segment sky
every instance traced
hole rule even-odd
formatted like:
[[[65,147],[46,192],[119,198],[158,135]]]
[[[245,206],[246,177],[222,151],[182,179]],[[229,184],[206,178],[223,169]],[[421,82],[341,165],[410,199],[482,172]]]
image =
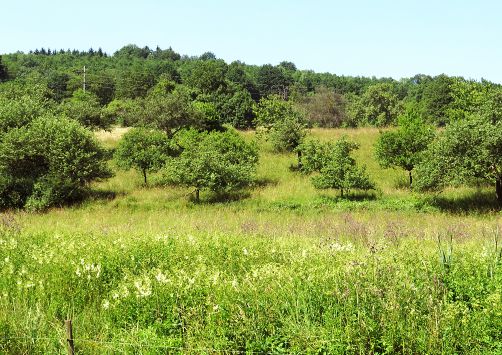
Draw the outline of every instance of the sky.
[[[300,69],[334,73],[340,75],[390,77],[396,78],[409,77],[419,73],[437,75],[442,73],[502,83],[502,22],[500,18],[502,2],[494,0],[364,0],[343,1],[271,0],[240,1],[236,0],[177,1],[143,0],[139,1],[93,0],[82,1],[62,0],[26,0],[22,1],[7,1],[0,6],[0,54],[39,48],[103,49],[109,54],[130,43],[142,46],[172,48],[181,54],[196,55],[209,51],[228,62],[239,60],[249,64],[277,64],[284,60],[293,62]]]

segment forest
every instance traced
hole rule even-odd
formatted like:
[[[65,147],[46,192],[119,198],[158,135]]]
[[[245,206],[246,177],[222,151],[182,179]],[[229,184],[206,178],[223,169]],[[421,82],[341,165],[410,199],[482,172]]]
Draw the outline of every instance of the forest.
[[[210,51],[198,56],[181,55],[173,49],[141,47],[130,44],[111,54],[100,50],[41,49],[0,55],[0,353],[61,353],[69,346],[64,321],[73,321],[76,353],[214,353],[433,354],[456,353],[489,354],[502,353],[502,216],[502,85],[492,82],[452,76],[419,74],[403,79],[346,76],[300,69],[287,60],[277,64],[252,65],[237,61],[228,64]]]

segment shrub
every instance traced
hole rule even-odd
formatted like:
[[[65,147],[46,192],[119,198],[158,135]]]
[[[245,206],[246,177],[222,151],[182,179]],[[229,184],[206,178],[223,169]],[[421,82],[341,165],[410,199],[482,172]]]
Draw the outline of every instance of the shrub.
[[[383,168],[395,167],[399,167],[409,172],[409,185],[412,186],[412,171],[416,165],[420,162],[424,151],[432,141],[434,137],[434,131],[433,127],[428,125],[419,117],[411,113],[399,118],[399,128],[394,131],[390,131],[382,132],[375,146],[375,154],[378,161]]]
[[[125,134],[119,143],[115,154],[115,158],[119,167],[126,170],[134,168],[142,173],[144,179],[144,183],[147,184],[147,172],[154,172],[159,170],[165,162],[169,153],[169,141],[164,132],[158,130],[154,130],[143,128],[133,128]]]
[[[81,197],[84,190],[92,180],[111,176],[104,157],[105,153],[92,134],[75,121],[62,117],[43,117],[35,120],[28,126],[12,129],[4,135],[0,147],[0,207],[25,207],[33,209],[40,209],[72,201]]]
[[[353,150],[358,148],[358,144],[347,140],[345,136],[333,144],[333,146],[326,150],[326,156],[320,160],[322,162],[319,175],[313,177],[313,183],[316,188],[321,189],[335,188],[340,190],[342,198],[345,190],[356,189],[366,190],[375,189],[375,185],[369,178],[364,167],[358,168],[355,161],[350,155]]]
[[[178,143],[183,150],[179,157],[168,159],[164,174],[167,181],[171,183],[195,188],[195,199],[199,201],[199,191],[205,189],[220,193],[235,190],[249,185],[253,180],[258,158],[256,145],[247,143],[235,131],[200,133],[190,129]]]

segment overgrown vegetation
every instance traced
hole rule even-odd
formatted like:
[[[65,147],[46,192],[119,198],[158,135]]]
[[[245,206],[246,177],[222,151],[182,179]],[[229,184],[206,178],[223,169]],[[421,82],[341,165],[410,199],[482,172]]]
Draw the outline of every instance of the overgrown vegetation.
[[[170,48],[154,50],[128,45],[111,57],[99,50],[82,52],[38,50],[29,54],[15,53],[0,57],[0,253],[0,353],[60,353],[65,345],[63,319],[74,319],[77,351],[84,353],[247,353],[502,353],[501,247],[502,92],[499,85],[448,77],[419,75],[403,80],[342,77],[299,70],[291,62],[253,67],[240,62],[226,63],[209,52],[197,57],[181,56]],[[78,70],[85,65],[87,77],[84,88]],[[409,173],[389,169],[385,167],[401,167]],[[343,126],[351,129],[318,129]],[[257,130],[237,131],[233,127]]]

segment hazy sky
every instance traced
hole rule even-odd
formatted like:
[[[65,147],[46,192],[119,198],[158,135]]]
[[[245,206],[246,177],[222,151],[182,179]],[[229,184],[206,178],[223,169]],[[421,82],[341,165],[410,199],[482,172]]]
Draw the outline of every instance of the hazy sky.
[[[276,64],[283,60],[293,61],[298,68],[349,75],[408,77],[418,73],[434,75],[443,73],[477,79],[483,78],[502,83],[502,2],[493,0],[400,0],[332,1],[274,0],[240,1],[236,0],[178,1],[145,0],[137,1],[116,1],[27,0],[23,1],[5,1],[0,7],[0,54],[43,47],[88,49],[101,47],[110,54],[129,43],[145,46],[166,48],[170,46],[180,54],[197,55],[210,51],[229,62],[238,59],[250,64]]]

